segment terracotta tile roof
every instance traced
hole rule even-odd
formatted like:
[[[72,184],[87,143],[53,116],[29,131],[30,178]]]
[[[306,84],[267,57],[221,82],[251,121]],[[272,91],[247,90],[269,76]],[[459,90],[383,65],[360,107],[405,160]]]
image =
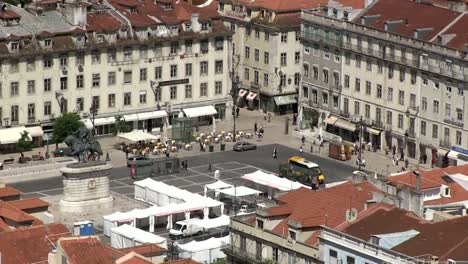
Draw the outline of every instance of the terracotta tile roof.
[[[18,225],[25,224],[32,222],[37,219],[36,218],[11,205],[3,201],[0,201],[0,217],[2,220],[9,219],[7,220],[20,224]]]
[[[441,177],[448,175],[460,173],[461,174],[468,176],[468,165],[462,165],[458,166],[452,166],[444,168],[440,168],[426,171],[420,171],[421,179],[421,189],[422,191],[433,188],[438,188],[442,185],[450,186],[450,197],[440,197],[442,198],[426,201],[424,203],[424,205],[439,205],[452,203],[462,201],[468,200],[468,191],[463,188],[462,186],[455,182],[447,182]],[[416,177],[411,172],[407,172],[402,174],[394,176],[388,176],[387,178],[392,185],[406,184],[415,187],[416,185]]]
[[[368,241],[372,235],[393,233],[411,230],[416,230],[420,233],[412,238],[392,248],[392,250],[411,256],[415,256],[432,255],[437,256],[442,260],[446,260],[449,258],[456,260],[468,260],[468,251],[465,246],[467,245],[468,229],[468,216],[455,218],[439,222],[429,222],[421,219],[415,216],[411,213],[401,209],[395,208],[389,211],[383,210],[378,210],[374,213],[352,224],[344,230],[344,232],[358,238]]]
[[[0,14],[0,19],[17,19],[21,17],[21,16],[15,13],[15,12],[11,10],[7,10],[5,11],[1,11]]]
[[[8,204],[21,210],[33,209],[35,208],[48,207],[50,204],[47,202],[39,198],[35,197],[34,198],[30,198],[19,200],[11,201],[7,201]]]
[[[292,220],[299,223],[305,228],[318,228],[322,225],[328,226],[333,228],[345,222],[345,217],[346,211],[350,208],[355,208],[359,212],[363,212],[365,202],[372,198],[372,192],[380,191],[370,183],[366,182],[356,185],[348,181],[347,183],[319,191],[314,191],[304,188],[289,192],[277,198],[277,200],[285,204],[266,209],[265,212],[272,217],[285,217],[279,224],[274,227],[272,231],[283,236],[287,236],[288,228],[288,222]],[[315,235],[305,241],[306,243],[315,244]]]
[[[272,22],[268,21],[268,19],[261,18],[260,16],[253,19],[252,18],[252,22],[278,28],[281,29],[281,28],[300,27],[301,22],[300,17],[301,16],[300,12],[292,12],[288,13],[281,13],[276,15],[274,20]]]
[[[114,264],[114,260],[113,256],[106,248],[97,238],[93,237],[86,237],[84,238],[80,238],[60,239],[58,242],[68,260],[68,263],[73,264],[95,263],[106,264]],[[116,253],[120,257],[124,255]]]
[[[340,3],[345,7],[352,7],[354,9],[363,9],[365,6],[365,1],[363,0],[337,0],[336,2]]]
[[[391,31],[393,32],[410,37],[414,37],[414,33],[416,29],[425,29],[432,28],[433,30],[420,39],[428,41],[438,34],[443,29],[449,25],[453,20],[462,13],[416,1],[406,0],[379,0],[373,5],[354,20],[358,23],[361,23],[361,18],[365,16],[379,15],[378,19],[366,25],[383,30],[385,22],[403,20],[403,23]],[[429,17],[432,19],[427,19]]]
[[[463,50],[468,47],[468,14],[464,13],[463,15],[458,21],[445,31],[444,31],[442,35],[452,34],[456,35],[445,45],[458,49]]]
[[[180,260],[176,260],[165,262],[161,263],[163,264],[200,264],[200,263],[191,259],[178,259]]]
[[[50,32],[46,31],[41,31],[40,33],[36,35],[37,37],[42,38],[50,38],[54,36],[55,35]]]
[[[9,197],[11,196],[15,196],[23,194],[24,193],[12,187],[7,186],[7,187],[0,188],[0,198]]]
[[[87,27],[88,31],[96,31],[97,33],[110,32],[114,32],[121,28],[123,25],[121,22],[110,14],[106,13],[102,14],[96,13],[88,13],[87,16]]]
[[[64,225],[57,223],[52,224],[26,228],[3,232],[0,233],[0,252],[2,252],[2,263],[27,264],[41,262],[47,262],[48,255],[51,251],[52,246],[51,241],[53,242],[60,237],[70,235],[68,230]]]
[[[138,246],[120,249],[118,250],[121,252],[125,254],[132,252],[135,252],[141,255],[147,256],[151,255],[155,255],[167,252],[167,249],[166,249],[154,244],[147,244],[139,246]]]
[[[115,262],[117,264],[151,264],[153,263],[149,260],[140,255],[135,254],[137,253],[132,252],[122,257]]]
[[[253,7],[255,7],[269,10],[277,12],[284,12],[299,11],[302,9],[308,9],[313,8],[325,5],[329,2],[325,0],[291,0],[287,1],[281,0],[257,0],[250,5]]]

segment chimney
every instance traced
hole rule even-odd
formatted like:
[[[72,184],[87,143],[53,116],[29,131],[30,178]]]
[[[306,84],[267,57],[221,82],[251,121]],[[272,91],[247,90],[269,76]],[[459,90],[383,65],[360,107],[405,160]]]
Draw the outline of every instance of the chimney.
[[[420,191],[421,187],[421,179],[420,172],[418,171],[414,171],[412,172],[416,177],[416,190],[419,191]]]
[[[448,9],[459,12],[462,12],[467,11],[467,4],[462,0],[448,0]]]
[[[370,15],[362,16],[361,19],[361,24],[364,25],[369,25],[376,21],[381,15],[379,14],[375,14],[377,15]]]
[[[414,38],[419,39],[423,39],[430,33],[435,29],[431,28],[419,28],[421,29],[416,29],[414,32]]]
[[[199,20],[199,14],[197,13],[192,13],[191,20],[192,28],[193,32],[200,32],[201,28],[201,26]]]

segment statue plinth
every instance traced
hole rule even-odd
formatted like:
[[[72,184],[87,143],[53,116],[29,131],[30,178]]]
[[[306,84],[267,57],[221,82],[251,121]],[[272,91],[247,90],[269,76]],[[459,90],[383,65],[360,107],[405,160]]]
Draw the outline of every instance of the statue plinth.
[[[63,198],[60,202],[60,209],[64,212],[78,212],[103,209],[112,207],[113,201],[113,197],[110,195],[109,180],[110,173],[112,166],[103,161],[93,161],[86,163],[79,163],[71,164],[61,169],[63,178],[64,189]]]

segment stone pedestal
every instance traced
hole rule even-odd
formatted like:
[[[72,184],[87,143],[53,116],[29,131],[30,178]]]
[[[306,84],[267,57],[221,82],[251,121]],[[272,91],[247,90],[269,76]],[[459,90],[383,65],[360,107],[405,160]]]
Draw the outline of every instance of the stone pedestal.
[[[64,190],[63,198],[60,202],[60,210],[63,212],[69,212],[78,213],[86,211],[111,208],[113,204],[113,198],[110,194],[109,183],[109,177],[112,166],[103,161],[95,161],[87,163],[81,163],[71,164],[61,170],[63,178]]]

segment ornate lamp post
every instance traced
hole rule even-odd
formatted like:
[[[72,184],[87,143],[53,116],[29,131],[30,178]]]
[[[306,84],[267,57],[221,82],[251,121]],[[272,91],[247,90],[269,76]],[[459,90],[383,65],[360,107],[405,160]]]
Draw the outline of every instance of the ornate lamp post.
[[[156,102],[157,102],[157,110],[159,110],[161,109],[160,102],[160,98],[161,88],[157,82],[153,81],[151,81],[150,84],[152,90],[154,94]]]
[[[233,108],[232,112],[233,120],[233,142],[236,142],[236,111],[238,95],[239,76],[236,73],[236,75],[232,77],[232,83],[231,94],[233,101]]]
[[[55,94],[55,96],[60,108],[60,113],[62,114],[64,110],[63,108],[64,102],[65,104],[66,99],[65,99],[62,91],[56,91]]]
[[[98,110],[96,107],[95,101],[93,100],[92,99],[92,104],[89,110],[91,114],[92,128],[92,134],[93,138],[95,134],[95,115],[97,114]]]

